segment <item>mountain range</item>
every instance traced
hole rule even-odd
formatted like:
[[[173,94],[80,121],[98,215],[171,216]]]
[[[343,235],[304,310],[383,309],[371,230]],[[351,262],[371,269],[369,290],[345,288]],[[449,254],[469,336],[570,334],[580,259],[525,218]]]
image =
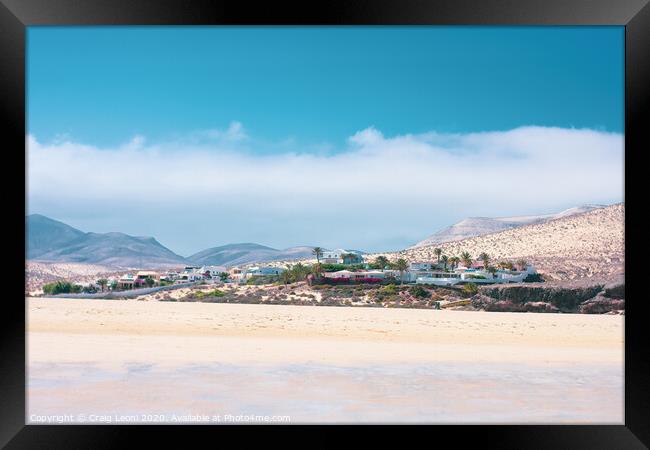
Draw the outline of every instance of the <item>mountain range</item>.
[[[220,265],[229,266],[249,263],[308,258],[311,254],[313,247],[296,247],[280,250],[253,243],[231,244],[204,250],[188,257],[180,256],[161,244],[153,237],[132,236],[117,232],[102,233],[84,232],[68,225],[39,214],[33,214],[26,217],[27,250],[26,255],[28,260],[48,262],[61,262],[95,264],[119,268],[152,268],[175,267],[187,265]]]
[[[478,236],[494,233],[527,225],[543,223],[552,220],[567,217],[605,207],[605,205],[584,205],[575,207],[553,214],[520,216],[493,218],[485,217],[474,217],[466,218],[457,223],[442,229],[411,247],[409,248],[416,248],[456,241]]]
[[[85,232],[58,221],[39,214],[26,215],[27,260],[44,262],[97,264],[117,268],[153,268],[176,267],[187,265],[210,265],[231,266],[244,264],[305,259],[310,258],[314,247],[308,246],[299,246],[280,250],[254,243],[239,243],[209,248],[186,257],[176,254],[152,237],[133,236],[118,232],[101,233]],[[537,224],[602,208],[602,205],[582,205],[554,214],[494,218],[482,217],[467,218],[428,237],[411,248],[418,248],[476,237],[533,224]]]
[[[159,267],[183,265],[187,263],[186,259],[168,249],[152,237],[131,236],[123,233],[116,232],[102,233],[84,232],[63,223],[38,214],[26,216],[27,244],[27,259],[39,261],[58,262],[90,263],[118,267]]]

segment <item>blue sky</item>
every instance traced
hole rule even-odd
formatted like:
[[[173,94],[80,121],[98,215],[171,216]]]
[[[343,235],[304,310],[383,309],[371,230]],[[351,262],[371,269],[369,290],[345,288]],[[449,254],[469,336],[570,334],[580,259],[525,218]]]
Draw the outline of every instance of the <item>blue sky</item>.
[[[29,27],[27,45],[28,133],[39,147],[33,153],[29,197],[30,212],[39,212],[91,231],[119,230],[136,234],[153,234],[180,254],[230,242],[253,241],[279,247],[307,244],[379,250],[409,245],[464,216],[521,214],[557,210],[578,203],[622,201],[622,172],[616,175],[610,187],[597,187],[603,170],[622,171],[624,112],[624,29],[620,27],[196,27]],[[469,187],[466,198],[450,204],[422,197],[422,212],[405,200],[402,210],[373,233],[365,232],[368,221],[375,221],[373,210],[354,209],[357,219],[349,221],[355,237],[342,238],[333,232],[337,212],[326,206],[316,213],[306,200],[272,202],[263,217],[246,221],[255,210],[239,206],[263,201],[255,192],[229,191],[217,181],[238,172],[243,179],[266,166],[276,167],[259,191],[285,183],[273,199],[318,189],[338,194],[335,185],[346,184],[364,195],[374,195],[341,175],[350,158],[364,158],[388,180],[377,180],[377,187],[409,185],[395,194],[395,200],[410,198],[409,167],[401,171],[387,155],[400,151],[413,161],[446,148],[431,164],[431,185],[422,188],[433,190],[440,172],[457,166],[444,166],[445,155],[489,154],[495,138],[508,152],[505,160],[538,158],[543,144],[528,145],[518,130],[526,127],[535,143],[541,128],[561,131],[548,136],[548,143],[571,152],[596,134],[604,139],[605,162],[619,161],[620,165],[579,169],[592,178],[580,185],[568,185],[553,198],[541,197],[503,207],[472,202]],[[153,170],[178,170],[165,167],[165,161],[195,159],[211,174],[201,186],[213,196],[214,205],[190,210],[186,199],[195,187],[191,168],[172,179],[152,176],[152,172],[107,175],[101,186],[82,194],[67,183],[85,176],[71,159],[99,158],[95,151],[127,159],[146,154]],[[158,192],[184,191],[182,198],[164,207],[153,202],[122,206],[128,215],[112,213],[97,204],[110,205],[121,191],[110,183],[136,188],[141,177],[154,184]],[[285,171],[279,160],[304,173],[315,163],[330,168],[330,183],[290,181],[300,173]],[[65,181],[48,172],[44,162],[63,173]],[[196,228],[195,232],[180,237],[176,227]],[[377,168],[385,163],[394,169],[392,175]],[[228,161],[230,174],[222,174],[222,161]],[[562,132],[571,129],[588,131],[584,135]],[[547,178],[560,175],[550,165]],[[227,204],[224,198],[239,197],[241,201]],[[513,184],[522,167],[513,168]],[[490,178],[489,162],[483,168]]]
[[[292,138],[305,145],[329,144],[338,146],[353,133],[372,125],[387,134],[420,133],[434,129],[440,132],[468,132],[505,130],[524,125],[584,127],[623,132],[623,27],[407,27],[305,28],[129,27],[119,28],[71,27],[67,28],[31,27],[28,31],[28,82],[29,132],[45,140],[62,133],[95,145],[114,145],[137,133],[161,140],[172,134],[207,128],[224,127],[234,120],[244,123],[253,135],[272,140]]]

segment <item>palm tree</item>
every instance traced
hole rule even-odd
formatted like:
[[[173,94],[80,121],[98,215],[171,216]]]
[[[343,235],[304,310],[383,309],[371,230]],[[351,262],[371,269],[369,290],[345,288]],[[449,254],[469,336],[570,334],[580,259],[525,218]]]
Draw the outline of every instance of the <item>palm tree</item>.
[[[108,282],[108,280],[103,278],[97,281],[97,283],[100,287],[102,292],[104,291],[106,286],[107,286]]]
[[[460,259],[467,268],[470,268],[473,262],[471,256],[468,252],[465,252],[461,253]]]
[[[280,280],[281,281],[286,285],[291,283],[293,278],[292,271],[290,270],[286,270],[282,272],[281,272],[279,276]]]
[[[375,259],[375,263],[374,263],[377,267],[379,269],[384,269],[388,263],[388,259],[384,256],[379,256]]]
[[[308,269],[301,263],[299,262],[293,266],[291,270],[293,276],[296,281],[300,281],[304,279],[306,277]]]
[[[155,280],[154,279],[150,277],[146,277],[145,280],[145,284],[150,288],[155,284]]]
[[[518,259],[516,262],[517,265],[521,271],[525,270],[527,265],[527,261],[524,259]]]
[[[400,272],[400,284],[403,284],[403,274],[408,268],[408,263],[405,259],[401,258],[397,260],[395,264],[395,268]]]
[[[478,259],[482,261],[484,266],[484,269],[487,270],[489,264],[491,259],[487,253],[484,252],[480,254]]]
[[[441,253],[442,255],[442,249],[438,248],[435,248],[434,250],[434,254],[436,254],[437,258],[437,262],[440,263]]]
[[[490,273],[494,276],[496,274],[497,270],[497,268],[493,266],[488,266],[486,269],[486,271]]]
[[[319,263],[317,263],[311,266],[311,272],[316,278],[320,278],[321,274],[322,276],[323,270],[322,265]]]
[[[443,262],[444,268],[445,271],[447,269],[447,265],[449,261],[449,257],[446,255],[441,255],[443,256],[439,259]]]
[[[323,254],[323,249],[320,247],[314,247],[311,253],[315,255],[317,259],[317,263],[320,263],[320,258]]]
[[[457,267],[458,263],[460,262],[460,258],[456,256],[451,256],[453,257],[449,258],[449,261],[452,266],[452,270]]]

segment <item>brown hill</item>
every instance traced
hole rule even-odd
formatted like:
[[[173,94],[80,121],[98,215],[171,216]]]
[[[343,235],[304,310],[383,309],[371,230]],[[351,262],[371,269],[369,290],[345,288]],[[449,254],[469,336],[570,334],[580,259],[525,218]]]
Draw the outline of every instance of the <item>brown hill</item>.
[[[481,252],[486,252],[494,261],[524,259],[535,266],[539,272],[544,274],[547,280],[570,280],[588,278],[608,280],[618,278],[624,274],[624,204],[620,203],[603,208],[538,224],[528,225],[500,232],[442,244],[408,249],[400,252],[384,254],[392,260],[402,257],[410,261],[435,260],[434,248],[441,248],[444,254],[450,256],[458,256],[467,250],[475,260]],[[369,255],[370,260],[377,255]]]

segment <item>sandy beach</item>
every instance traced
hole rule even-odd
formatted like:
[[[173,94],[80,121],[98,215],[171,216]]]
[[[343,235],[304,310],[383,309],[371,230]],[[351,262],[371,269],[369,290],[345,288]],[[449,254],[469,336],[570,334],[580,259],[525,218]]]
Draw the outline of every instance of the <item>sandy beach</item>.
[[[114,414],[164,411],[167,423],[172,413],[248,412],[291,415],[291,422],[356,422],[507,423],[621,423],[623,419],[623,316],[476,312],[399,309],[226,304],[28,298],[29,413],[39,415],[68,411],[96,410]]]

